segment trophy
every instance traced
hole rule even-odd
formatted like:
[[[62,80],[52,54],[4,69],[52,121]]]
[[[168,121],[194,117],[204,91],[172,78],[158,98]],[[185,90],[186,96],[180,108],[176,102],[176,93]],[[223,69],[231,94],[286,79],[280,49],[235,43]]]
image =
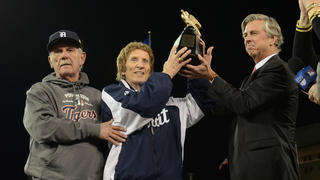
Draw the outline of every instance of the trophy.
[[[190,63],[189,64],[195,65],[199,65],[200,63],[197,54],[201,54],[200,43],[199,37],[201,37],[201,34],[199,30],[201,27],[201,25],[197,19],[192,15],[182,9],[181,12],[181,17],[184,22],[185,22],[186,26],[183,31],[181,35],[180,40],[177,51],[184,47],[186,47],[191,50],[191,52],[185,59],[191,58],[192,59]]]

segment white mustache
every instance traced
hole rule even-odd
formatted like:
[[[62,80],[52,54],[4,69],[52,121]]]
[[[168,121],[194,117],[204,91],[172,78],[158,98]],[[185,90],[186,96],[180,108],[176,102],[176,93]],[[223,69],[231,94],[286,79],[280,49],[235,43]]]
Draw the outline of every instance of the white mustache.
[[[60,61],[60,65],[59,63],[60,66],[67,65],[71,65],[71,62],[68,60],[64,60]]]

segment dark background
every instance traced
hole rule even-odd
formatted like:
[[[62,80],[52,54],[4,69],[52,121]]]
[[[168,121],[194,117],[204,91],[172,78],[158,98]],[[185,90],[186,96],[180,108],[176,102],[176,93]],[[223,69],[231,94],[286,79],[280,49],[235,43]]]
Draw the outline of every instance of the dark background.
[[[22,122],[26,93],[30,86],[52,71],[47,60],[48,53],[46,47],[49,35],[61,29],[67,29],[77,32],[84,43],[84,48],[87,53],[87,59],[83,70],[89,75],[91,85],[99,89],[115,81],[116,69],[115,60],[120,50],[128,43],[132,41],[142,41],[148,36],[147,32],[151,30],[152,38],[152,46],[155,56],[155,71],[162,71],[162,67],[175,40],[181,32],[185,25],[180,16],[180,9],[184,9],[195,16],[204,27],[200,29],[207,46],[214,45],[212,66],[219,75],[238,88],[244,76],[250,73],[254,65],[252,59],[245,53],[240,25],[242,21],[249,13],[262,13],[276,18],[282,28],[285,42],[282,47],[283,51],[279,55],[286,61],[291,57],[293,40],[296,22],[299,17],[298,1],[286,1],[270,0],[260,1],[254,0],[232,1],[206,1],[184,2],[173,1],[169,2],[159,1],[151,1],[145,2],[139,1],[119,2],[87,0],[68,1],[52,0],[1,0],[0,5],[0,51],[1,75],[2,79],[1,94],[2,103],[1,108],[1,142],[2,168],[0,176],[12,179],[26,179],[23,168],[29,152],[28,146],[29,138]],[[201,122],[190,128],[187,132],[184,157],[184,176],[192,172],[195,179],[224,179],[224,173],[217,170],[219,164],[224,158],[226,154],[227,129],[228,121],[222,118],[205,117]],[[300,94],[300,107],[297,124],[299,127],[317,122],[317,118],[311,117],[319,117],[319,107],[309,102],[306,95]],[[173,95],[179,97],[185,95],[185,79],[177,75],[173,80],[174,84]]]

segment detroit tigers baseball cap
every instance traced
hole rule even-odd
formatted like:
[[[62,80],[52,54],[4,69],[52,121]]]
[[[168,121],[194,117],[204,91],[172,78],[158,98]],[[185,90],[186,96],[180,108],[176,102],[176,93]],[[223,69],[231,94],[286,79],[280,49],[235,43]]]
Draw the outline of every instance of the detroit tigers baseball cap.
[[[62,44],[70,44],[75,46],[79,48],[79,47],[82,48],[82,44],[80,39],[77,33],[67,30],[61,30],[54,33],[49,36],[49,40],[47,46],[47,50],[50,52],[55,45]]]

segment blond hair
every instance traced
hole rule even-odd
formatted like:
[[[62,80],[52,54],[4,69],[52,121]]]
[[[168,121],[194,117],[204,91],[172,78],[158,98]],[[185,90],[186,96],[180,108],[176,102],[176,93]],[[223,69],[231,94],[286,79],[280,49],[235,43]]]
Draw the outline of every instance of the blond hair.
[[[126,71],[126,69],[125,65],[128,58],[132,51],[139,49],[144,51],[148,53],[150,58],[150,73],[152,73],[154,68],[154,57],[152,49],[146,44],[139,42],[134,41],[127,44],[120,52],[117,58],[116,64],[117,66],[117,73],[116,80],[119,81],[122,79],[125,79],[125,76],[121,73]]]

